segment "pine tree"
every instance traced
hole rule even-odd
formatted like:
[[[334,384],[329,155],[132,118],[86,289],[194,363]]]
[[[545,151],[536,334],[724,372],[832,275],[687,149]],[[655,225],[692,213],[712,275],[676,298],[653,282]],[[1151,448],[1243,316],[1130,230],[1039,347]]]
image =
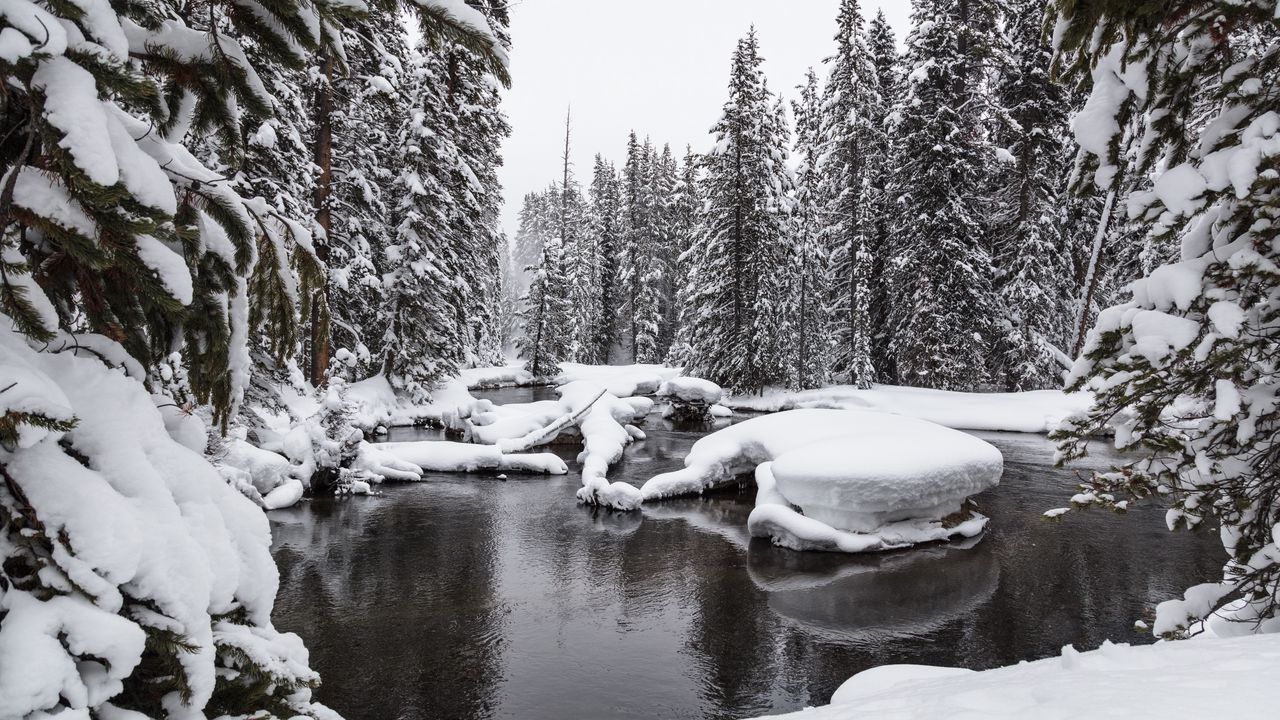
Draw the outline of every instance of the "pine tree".
[[[691,350],[691,343],[688,334],[691,328],[692,298],[696,292],[698,279],[693,276],[695,261],[694,252],[698,215],[702,206],[702,196],[699,179],[701,164],[700,158],[693,153],[691,147],[687,146],[672,211],[673,234],[676,244],[673,254],[676,260],[673,266],[675,293],[672,303],[674,314],[671,318],[673,339],[666,358],[666,364],[676,367],[683,367],[688,361]]]
[[[522,332],[518,345],[520,357],[526,361],[526,367],[536,378],[550,378],[558,374],[558,366],[567,354],[569,341],[563,331],[569,322],[568,289],[565,280],[562,245],[559,238],[553,236],[546,239],[539,263],[531,268],[532,276],[522,315]]]
[[[1172,527],[1203,527],[1218,531],[1230,558],[1221,583],[1197,586],[1184,600],[1160,604],[1153,632],[1168,638],[1199,631],[1206,619],[1217,635],[1276,631],[1280,626],[1280,549],[1274,529],[1280,521],[1280,486],[1276,466],[1280,419],[1276,395],[1280,286],[1277,258],[1280,205],[1280,129],[1274,119],[1280,93],[1273,81],[1280,73],[1280,8],[1274,0],[1205,3],[1177,0],[1159,4],[1054,2],[1058,63],[1074,77],[1091,76],[1094,91],[1073,128],[1088,171],[1080,176],[1114,201],[1130,121],[1141,123],[1133,176],[1146,178],[1129,197],[1127,214],[1151,223],[1152,246],[1180,246],[1180,261],[1164,264],[1133,285],[1129,301],[1101,313],[1070,376],[1071,388],[1093,390],[1096,404],[1059,435],[1066,459],[1081,457],[1092,434],[1113,430],[1118,448],[1136,451],[1118,469],[1093,476],[1086,499],[1105,505],[1158,494],[1174,503],[1167,517]]]
[[[796,129],[795,152],[799,159],[796,174],[796,189],[791,232],[795,247],[788,273],[792,279],[793,289],[789,313],[795,333],[793,345],[795,354],[790,386],[797,389],[820,387],[826,384],[830,374],[832,342],[829,312],[830,294],[829,257],[823,232],[827,214],[823,181],[822,164],[826,149],[823,131],[823,112],[818,77],[810,67],[798,101],[793,102]]]
[[[965,4],[948,0],[924,0],[916,5],[906,61],[911,70],[896,132],[895,175],[890,189],[898,208],[892,262],[894,304],[892,350],[901,383],[943,389],[975,389],[985,381],[987,350],[997,306],[991,286],[992,271],[981,190],[987,185],[988,145],[980,127],[981,116],[971,109],[982,102],[974,71],[977,58],[967,53],[974,29],[962,22],[961,10]]]
[[[1071,308],[1070,263],[1062,231],[1063,219],[1059,211],[1065,154],[1063,139],[1067,126],[1069,107],[1065,90],[1049,76],[1052,52],[1042,41],[1044,4],[1038,0],[1017,2],[1007,30],[1013,44],[1012,65],[1007,68],[998,92],[1007,120],[1000,137],[1012,159],[1013,171],[997,192],[1001,207],[993,239],[996,286],[1008,314],[1008,325],[997,348],[1005,387],[1011,391],[1055,387],[1059,384],[1065,355],[1059,348],[1069,331]]]
[[[618,342],[618,313],[621,300],[620,271],[619,257],[623,243],[622,204],[617,169],[597,153],[593,173],[593,178],[590,190],[590,232],[597,259],[598,273],[597,295],[593,302],[598,319],[592,336],[589,362],[607,365],[613,348]]]
[[[778,269],[787,261],[786,235],[787,211],[785,195],[792,185],[786,166],[786,125],[764,81],[755,30],[737,45],[733,56],[728,98],[721,118],[712,129],[717,138],[716,149],[704,157],[706,201],[699,217],[690,276],[697,287],[688,293],[689,309],[680,336],[689,347],[686,371],[737,390],[757,391],[786,382],[788,364],[783,347],[785,322],[781,309],[785,303],[787,279]]]
[[[619,277],[624,299],[622,307],[627,342],[634,362],[660,362],[659,339],[662,307],[660,282],[663,275],[663,260],[658,242],[656,197],[654,181],[657,161],[651,142],[647,139],[641,144],[633,131],[628,139],[627,160],[622,172],[623,230],[623,244]]]
[[[657,341],[655,350],[649,357],[652,362],[660,362],[667,356],[674,341],[675,325],[677,312],[676,301],[679,285],[677,263],[684,244],[681,233],[686,232],[681,226],[678,190],[680,181],[678,165],[673,155],[669,143],[664,145],[654,164],[653,181],[655,240],[660,260],[657,277],[652,280],[658,287],[659,311]]]
[[[593,354],[591,339],[596,335],[596,324],[601,321],[596,300],[599,296],[600,261],[595,237],[588,226],[587,207],[570,162],[570,123],[566,115],[565,142],[562,158],[562,176],[559,186],[554,189],[556,205],[556,234],[562,243],[563,253],[563,271],[565,275],[568,308],[564,326],[555,330],[567,337],[565,360],[573,362],[584,362]]]
[[[837,53],[830,59],[831,69],[825,90],[823,132],[829,146],[822,167],[825,178],[824,197],[827,202],[825,240],[831,252],[831,308],[835,338],[834,373],[847,382],[865,388],[875,379],[871,355],[871,320],[872,278],[869,268],[861,267],[873,259],[874,221],[869,167],[874,150],[885,147],[870,112],[879,102],[878,76],[867,46],[858,0],[842,0],[837,21]]]
[[[142,534],[150,517],[128,516],[140,492],[165,519],[165,539],[199,553],[201,539],[227,536],[206,545],[245,576],[271,562],[265,548],[235,547],[229,535],[266,529],[208,464],[170,440],[140,383],[177,354],[194,402],[206,403],[220,425],[232,417],[249,380],[248,341],[251,321],[281,339],[296,337],[297,295],[286,243],[305,249],[310,232],[286,212],[294,178],[267,173],[248,139],[285,104],[271,95],[264,78],[284,78],[322,44],[321,28],[331,8],[286,2],[265,6],[250,1],[234,8],[210,5],[188,20],[184,9],[167,3],[80,6],[27,3],[5,8],[4,102],[0,103],[0,306],[6,319],[4,357],[24,370],[23,407],[7,407],[0,417],[0,439],[8,456],[0,498],[4,553],[0,568],[0,624],[6,656],[26,651],[9,628],[37,617],[63,617],[56,608],[81,607],[83,624],[112,629],[106,645],[69,627],[58,631],[71,675],[63,679],[64,697],[19,692],[18,716],[55,714],[230,715],[290,716],[319,712],[306,691],[318,681],[272,630],[261,589],[233,582],[225,598],[209,597],[205,606],[177,602],[163,585],[142,578],[157,567],[131,567],[132,582],[83,555],[90,542],[81,526],[61,527],[68,517],[110,513],[136,545],[159,536]],[[43,487],[66,475],[92,494],[62,496],[60,513],[18,488],[33,480]],[[245,184],[255,184],[282,204],[238,195]],[[215,170],[243,165],[248,176],[228,179]],[[101,398],[83,396],[91,377]],[[180,508],[172,489],[178,481],[185,490]],[[122,479],[119,463],[126,454],[132,467]],[[136,640],[136,653],[119,654]]]
[[[891,235],[896,208],[888,189],[894,173],[892,141],[894,134],[892,112],[900,100],[902,82],[899,56],[893,31],[885,18],[883,11],[879,11],[868,27],[866,43],[875,72],[877,94],[867,97],[864,113],[869,131],[867,141],[867,205],[870,215],[870,279],[869,311],[871,331],[871,363],[875,377],[884,383],[896,383],[898,379],[890,344],[892,326],[890,321],[891,291],[889,281],[892,276],[889,260],[891,249]]]

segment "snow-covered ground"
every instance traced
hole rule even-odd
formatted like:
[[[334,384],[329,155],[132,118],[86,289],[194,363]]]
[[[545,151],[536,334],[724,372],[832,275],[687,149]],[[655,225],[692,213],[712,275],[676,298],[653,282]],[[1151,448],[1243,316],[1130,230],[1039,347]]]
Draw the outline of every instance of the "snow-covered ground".
[[[1050,432],[1064,418],[1087,409],[1093,398],[1087,393],[1067,393],[1055,390],[1014,393],[971,393],[879,385],[866,390],[850,386],[837,386],[805,391],[770,391],[760,396],[738,396],[725,399],[722,404],[734,409],[768,412],[802,408],[866,409],[923,419],[954,429],[1041,433]]]
[[[473,472],[480,469],[562,475],[568,472],[566,464],[558,456],[548,453],[504,453],[498,446],[440,441],[419,441],[415,442],[377,443],[375,447],[401,461],[430,472]]]
[[[645,501],[699,492],[736,481],[740,475],[755,470],[758,503],[748,522],[751,533],[792,549],[855,552],[877,551],[958,536],[973,537],[982,531],[987,518],[965,509],[965,499],[997,485],[1004,466],[1000,452],[983,440],[923,420],[863,410],[804,409],[760,416],[718,431],[696,442],[685,460],[686,468],[651,478],[640,490]]]
[[[873,668],[853,676],[834,693],[830,705],[772,717],[789,720],[916,720],[920,718],[981,718],[985,720],[1039,718],[1203,718],[1268,716],[1280,703],[1280,683],[1275,682],[1280,662],[1280,635],[1272,634],[1226,639],[1199,639],[1137,647],[1106,643],[1095,651],[1079,652],[1067,646],[1059,657],[979,672],[954,668],[896,665]]]

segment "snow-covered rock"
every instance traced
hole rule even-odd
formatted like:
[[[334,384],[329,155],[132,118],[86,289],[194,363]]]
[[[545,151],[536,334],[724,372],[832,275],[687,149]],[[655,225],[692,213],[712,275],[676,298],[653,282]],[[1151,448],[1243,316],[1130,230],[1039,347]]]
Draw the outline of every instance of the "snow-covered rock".
[[[1275,668],[1280,666],[1280,635],[1269,634],[1227,639],[1203,639],[1138,646],[1105,643],[1099,649],[1082,653],[1065,646],[1060,656],[981,672],[912,665],[880,666],[854,676],[837,690],[830,705],[772,717],[776,720],[915,720],[919,718],[975,717],[990,720],[1034,718],[1181,718],[1266,716],[1280,703],[1280,684],[1275,683]]]
[[[714,416],[715,408],[722,408],[719,403],[723,396],[723,390],[719,385],[703,379],[688,377],[677,377],[663,383],[659,388],[657,396],[669,402],[663,416],[679,420],[687,420],[692,421],[701,420]]]
[[[954,429],[1039,433],[1051,432],[1065,418],[1087,410],[1092,402],[1092,394],[1055,391],[1036,391],[1016,393],[969,393],[917,388],[878,385],[867,390],[845,385],[802,391],[770,391],[758,396],[731,397],[724,400],[723,404],[734,409],[768,412],[807,408],[858,409],[874,410],[926,420]]]
[[[855,552],[877,551],[959,536],[972,538],[982,531],[987,518],[963,509],[965,499],[998,484],[1004,462],[998,450],[980,439],[919,419],[870,411],[806,409],[761,416],[721,430],[696,442],[686,458],[686,468],[651,478],[640,490],[645,500],[695,493],[736,481],[740,475],[756,470],[757,506],[747,524],[753,535],[771,538],[778,545],[792,549]]]

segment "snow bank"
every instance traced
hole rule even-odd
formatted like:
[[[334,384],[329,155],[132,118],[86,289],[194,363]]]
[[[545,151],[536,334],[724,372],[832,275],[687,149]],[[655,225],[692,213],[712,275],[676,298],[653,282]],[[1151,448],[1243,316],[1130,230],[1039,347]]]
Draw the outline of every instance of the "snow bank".
[[[0,488],[0,557],[6,582],[0,582],[0,718],[124,716],[108,707],[112,697],[155,692],[153,680],[135,677],[152,638],[172,637],[190,649],[180,652],[159,643],[150,670],[169,662],[191,689],[187,699],[172,693],[163,699],[169,716],[198,717],[217,692],[248,699],[250,686],[269,693],[271,701],[310,716],[324,709],[311,704],[308,688],[318,681],[298,636],[274,630],[270,616],[279,578],[269,551],[270,531],[262,510],[231,487],[204,457],[171,437],[153,400],[140,382],[98,360],[65,352],[37,352],[7,327],[0,331],[0,373],[27,411],[76,420],[73,428],[45,426],[39,433],[21,432],[0,451],[6,482]],[[5,421],[27,423],[10,408],[5,408]]]
[[[547,453],[529,454],[505,454],[497,446],[439,441],[419,441],[417,442],[375,443],[375,448],[403,462],[412,464],[424,471],[439,472],[473,472],[481,469],[562,475],[568,472],[566,464],[556,455]]]
[[[470,394],[468,385],[462,379],[452,379],[444,382],[432,391],[431,402],[416,404],[398,396],[385,376],[377,375],[347,386],[346,398],[355,408],[351,423],[367,432],[373,432],[380,428],[415,425],[426,423],[448,428],[461,427],[462,421],[487,402],[477,399]],[[296,408],[296,415],[306,417],[305,408]]]
[[[523,362],[505,366],[461,369],[459,374],[458,380],[469,389],[475,389],[520,386],[527,386],[537,384],[535,377],[525,369],[525,364]]]
[[[967,498],[997,485],[1004,466],[999,450],[977,438],[915,418],[869,411],[805,409],[757,417],[713,433],[695,443],[685,460],[686,468],[651,478],[640,490],[645,500],[695,493],[737,481],[738,476],[755,469],[758,502],[747,523],[752,534],[791,549],[854,552],[878,551],[959,536],[974,537],[985,527],[986,518],[963,508]]]
[[[1019,393],[968,393],[893,386],[878,386],[863,390],[852,386],[833,386],[825,388],[797,392],[770,391],[761,396],[742,396],[725,399],[723,404],[734,409],[768,412],[806,408],[861,409],[874,410],[926,420],[954,429],[1041,433],[1051,432],[1064,418],[1088,410],[1092,400],[1091,394],[1054,391],[1035,391]]]
[[[881,720],[954,717],[980,717],[985,719],[1134,717],[1141,718],[1245,717],[1268,715],[1280,700],[1280,685],[1275,684],[1275,668],[1280,666],[1280,635],[1261,635],[1229,639],[1204,639],[1134,647],[1107,643],[1097,650],[1081,653],[1068,646],[1059,657],[979,672],[956,669],[906,665],[880,666],[854,676],[837,690],[830,705],[772,717],[793,720],[852,720],[866,718]]]
[[[572,382],[589,381],[604,386],[609,393],[619,398],[656,393],[663,383],[679,376],[682,371],[660,365],[642,364],[618,366],[586,365],[574,363],[561,363],[560,372],[555,381],[557,385],[564,385]]]

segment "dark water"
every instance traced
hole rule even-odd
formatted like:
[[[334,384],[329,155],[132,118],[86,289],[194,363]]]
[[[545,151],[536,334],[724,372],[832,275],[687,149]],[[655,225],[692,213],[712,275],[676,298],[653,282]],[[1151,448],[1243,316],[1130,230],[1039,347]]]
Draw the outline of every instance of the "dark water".
[[[982,434],[1005,453],[1006,471],[1000,487],[978,499],[992,520],[983,538],[970,546],[939,545],[887,554],[850,556],[790,552],[745,535],[753,489],[655,504],[626,515],[576,505],[577,477],[434,475],[422,484],[385,486],[380,497],[314,501],[271,515],[282,580],[275,616],[278,628],[301,634],[324,681],[317,697],[352,720],[508,718],[562,720],[608,718],[737,718],[825,703],[844,678],[883,663],[943,664],[980,669],[1054,655],[1066,644],[1092,649],[1104,640],[1144,642],[1131,625],[1151,605],[1219,573],[1222,553],[1214,535],[1168,534],[1159,508],[1139,509],[1123,517],[1101,512],[1073,514],[1058,523],[1042,519],[1043,510],[1064,505],[1074,489],[1074,474],[1051,468],[1052,446],[1039,435]],[[632,446],[610,477],[636,483],[676,467],[700,432],[674,430],[654,416],[646,427],[650,439]],[[529,389],[490,393],[500,403],[528,399]],[[570,461],[577,448],[561,451]]]

